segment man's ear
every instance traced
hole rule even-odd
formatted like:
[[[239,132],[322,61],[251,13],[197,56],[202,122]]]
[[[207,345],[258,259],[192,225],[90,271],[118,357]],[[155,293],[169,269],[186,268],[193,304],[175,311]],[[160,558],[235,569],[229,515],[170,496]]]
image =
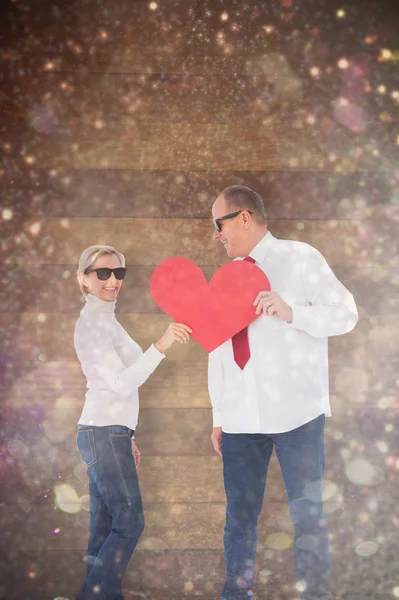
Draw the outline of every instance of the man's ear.
[[[251,221],[251,215],[247,212],[245,211],[240,215],[242,219],[245,229],[248,229],[250,225]]]

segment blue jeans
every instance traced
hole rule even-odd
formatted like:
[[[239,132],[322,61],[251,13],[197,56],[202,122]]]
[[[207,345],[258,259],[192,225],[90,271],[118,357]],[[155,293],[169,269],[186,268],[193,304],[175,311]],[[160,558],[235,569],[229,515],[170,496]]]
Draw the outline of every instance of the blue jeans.
[[[90,500],[90,521],[86,578],[75,600],[123,600],[121,582],[129,561],[144,528],[144,515],[138,478],[129,435],[130,430],[126,427],[117,425],[102,427],[80,425],[77,434],[77,446],[88,473]]]
[[[325,415],[321,415],[310,422],[289,432],[276,434],[222,434],[222,449],[225,489],[227,501],[226,522],[224,538],[226,570],[226,580],[221,596],[227,600],[240,600],[252,597],[257,539],[257,524],[262,505],[268,467],[274,446],[279,461],[288,498],[290,513],[294,527],[294,556],[297,579],[304,584],[305,590],[301,596],[302,600],[328,600],[328,580],[331,567],[331,552],[322,503],[322,481],[324,469],[324,433]]]

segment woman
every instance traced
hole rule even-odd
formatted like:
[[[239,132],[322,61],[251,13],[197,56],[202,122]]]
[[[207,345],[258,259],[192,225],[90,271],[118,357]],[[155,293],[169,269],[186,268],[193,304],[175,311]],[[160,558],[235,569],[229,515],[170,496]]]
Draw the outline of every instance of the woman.
[[[140,453],[133,439],[138,417],[139,406],[138,389],[148,378],[165,356],[166,352],[176,340],[186,344],[192,331],[187,325],[175,323],[170,324],[163,336],[144,353],[117,321],[114,314],[116,300],[126,274],[125,257],[110,246],[96,246],[88,247],[81,255],[77,272],[78,281],[86,303],[76,324],[74,339],[76,352],[87,380],[86,399],[78,425],[77,446],[88,472],[90,500],[90,522],[86,579],[75,600],[123,600],[121,582],[131,556],[144,528],[143,508],[136,468],[140,460]]]

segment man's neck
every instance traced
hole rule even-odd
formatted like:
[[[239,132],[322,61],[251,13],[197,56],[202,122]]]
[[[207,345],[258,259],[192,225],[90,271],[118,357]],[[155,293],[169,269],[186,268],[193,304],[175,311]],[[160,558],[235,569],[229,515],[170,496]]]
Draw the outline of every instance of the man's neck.
[[[248,239],[248,250],[245,255],[249,255],[250,253],[264,237],[268,232],[268,230],[266,226],[265,228],[258,229],[260,230],[255,232],[254,231],[253,235],[249,241]]]

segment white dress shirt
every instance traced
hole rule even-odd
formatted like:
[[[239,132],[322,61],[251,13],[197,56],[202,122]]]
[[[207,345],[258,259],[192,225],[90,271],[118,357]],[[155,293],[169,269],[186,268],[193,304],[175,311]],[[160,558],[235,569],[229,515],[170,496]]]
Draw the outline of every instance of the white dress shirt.
[[[93,295],[88,293],[86,303],[75,326],[74,339],[76,353],[81,363],[82,370],[87,379],[87,390],[85,403],[78,424],[101,426],[114,425],[123,425],[135,430],[137,424],[139,408],[138,388],[147,380],[165,356],[152,345],[144,353],[140,347],[127,333],[115,318],[115,302],[104,301]]]
[[[353,297],[336,277],[320,252],[306,243],[277,239],[268,232],[249,254],[269,278],[272,291],[276,291],[293,309],[293,321],[289,324],[275,316],[260,315],[247,329],[251,356],[243,371],[235,364],[231,338],[209,354],[208,386],[213,409],[213,424],[228,433],[278,433],[290,431],[323,414],[331,416],[328,383],[328,336],[340,335],[352,330],[359,318]]]

